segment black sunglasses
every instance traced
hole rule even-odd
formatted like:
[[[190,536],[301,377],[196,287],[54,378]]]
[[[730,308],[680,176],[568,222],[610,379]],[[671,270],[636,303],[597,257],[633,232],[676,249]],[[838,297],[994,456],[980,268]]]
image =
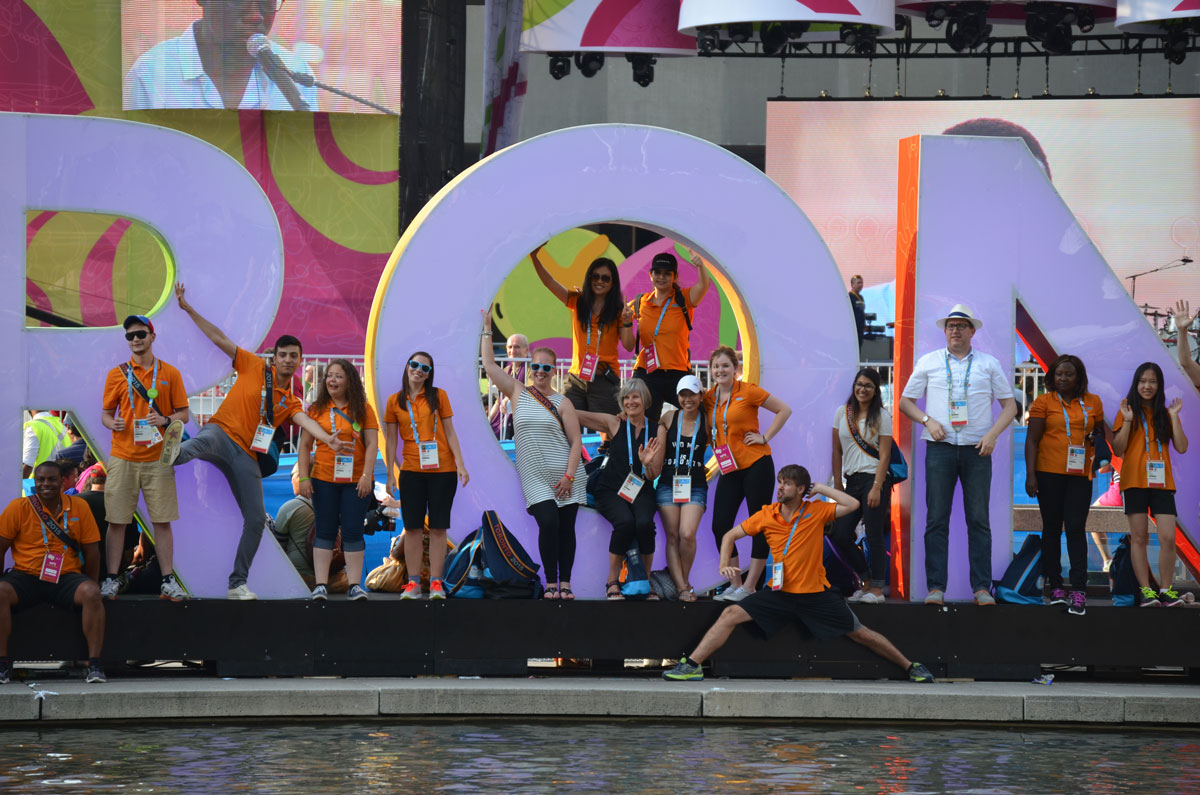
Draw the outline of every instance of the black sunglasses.
[[[420,370],[425,373],[431,372],[433,368],[432,366],[411,359],[408,363],[409,368],[413,370]]]
[[[590,277],[592,281],[598,281],[604,283],[608,283],[613,281],[612,275],[608,273],[593,273]]]
[[[146,339],[149,333],[147,330],[138,330],[134,331],[128,331],[124,334],[127,341],[131,341],[135,339]]]

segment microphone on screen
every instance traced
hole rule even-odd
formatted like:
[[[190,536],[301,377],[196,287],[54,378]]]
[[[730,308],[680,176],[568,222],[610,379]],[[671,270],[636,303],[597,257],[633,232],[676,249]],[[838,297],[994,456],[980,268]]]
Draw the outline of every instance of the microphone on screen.
[[[277,54],[272,49],[269,39],[263,34],[253,34],[247,41],[246,46],[249,53],[257,59],[270,79],[276,84],[284,95],[293,110],[300,111],[307,111],[311,109],[301,95],[291,72]]]

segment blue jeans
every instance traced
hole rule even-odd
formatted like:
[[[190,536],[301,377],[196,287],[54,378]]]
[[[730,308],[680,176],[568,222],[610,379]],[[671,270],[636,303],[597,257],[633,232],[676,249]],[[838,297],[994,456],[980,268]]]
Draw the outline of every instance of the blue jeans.
[[[946,590],[949,525],[956,483],[961,480],[968,535],[968,554],[972,591],[989,590],[992,586],[991,565],[991,534],[989,520],[989,507],[992,461],[990,456],[981,456],[973,445],[954,445],[947,443],[927,442],[925,459],[926,496],[925,563],[928,590]]]

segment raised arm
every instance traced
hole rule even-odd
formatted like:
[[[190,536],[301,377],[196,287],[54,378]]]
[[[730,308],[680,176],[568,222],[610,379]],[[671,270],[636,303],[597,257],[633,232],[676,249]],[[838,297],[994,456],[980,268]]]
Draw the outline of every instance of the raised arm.
[[[1114,456],[1123,458],[1127,448],[1133,424],[1134,414],[1132,409],[1129,405],[1127,399],[1122,399],[1120,404],[1119,411],[1123,421],[1121,427],[1114,432],[1113,440],[1111,445]]]
[[[568,289],[557,281],[548,271],[542,263],[539,257],[539,253],[544,249],[540,246],[531,253],[530,257],[536,272],[539,278],[549,291],[561,302],[566,303],[569,293]]]
[[[1191,350],[1188,338],[1188,330],[1195,319],[1200,313],[1200,307],[1194,315],[1190,311],[1189,302],[1179,299],[1170,313],[1175,321],[1177,337],[1177,354],[1179,362],[1185,372],[1195,386],[1200,389],[1200,365],[1191,358]]]
[[[838,505],[835,509],[835,518],[840,518],[857,510],[860,506],[860,501],[840,490],[834,489],[823,484],[813,484],[811,488],[811,494],[824,496],[833,500]]]
[[[711,281],[702,259],[698,254],[692,252],[690,260],[697,270],[697,281],[689,289],[689,298],[693,306],[698,306],[700,302],[710,287]]]
[[[628,351],[637,351],[637,341],[633,329],[634,316],[632,308],[628,303],[624,303],[622,310],[620,321],[619,337],[621,345]]]
[[[335,452],[340,453],[350,448],[349,444],[324,431],[318,423],[306,414],[298,412],[290,419],[304,431],[308,432],[314,438],[330,446]]]
[[[175,282],[174,291],[179,307],[186,312],[199,329],[223,352],[231,359],[236,355],[237,346],[224,332],[198,313],[185,298],[185,285],[181,282]]]
[[[1167,408],[1170,419],[1172,436],[1172,442],[1177,452],[1180,454],[1186,453],[1188,446],[1188,441],[1183,429],[1179,416],[1182,405],[1182,399],[1177,397]]]
[[[618,432],[620,420],[616,416],[604,413],[576,410],[575,413],[581,426],[610,435],[614,435]]]
[[[492,344],[492,319],[489,311],[483,309],[482,313],[483,325],[481,335],[480,351],[484,370],[487,375],[502,393],[506,395],[515,403],[524,386],[495,362]]]

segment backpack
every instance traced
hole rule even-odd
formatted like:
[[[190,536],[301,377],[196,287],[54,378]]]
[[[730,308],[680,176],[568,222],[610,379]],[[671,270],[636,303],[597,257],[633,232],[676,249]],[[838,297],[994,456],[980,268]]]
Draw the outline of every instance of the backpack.
[[[626,599],[639,600],[648,598],[651,592],[649,577],[643,562],[635,539],[625,554],[625,561],[620,579],[621,583],[621,593]]]
[[[540,565],[533,562],[520,544],[503,525],[494,511],[488,510],[483,513],[481,526],[463,539],[458,550],[448,563],[444,577],[446,583],[450,586],[449,595],[458,598],[537,598],[541,593],[541,584],[537,574]]]
[[[1138,587],[1131,560],[1131,543],[1129,534],[1121,536],[1117,549],[1113,553],[1108,573],[1109,575],[1112,600],[1114,606],[1135,606]]]
[[[996,599],[1001,603],[1023,605],[1043,605],[1042,549],[1042,540],[1040,534],[1028,534],[995,589]]]
[[[838,550],[829,536],[824,536],[823,561],[826,576],[832,588],[840,592],[843,597],[851,596],[862,587],[862,582],[855,570],[845,559]],[[765,572],[771,572],[770,560]]]
[[[690,314],[688,311],[682,289],[676,284],[674,287],[674,303],[682,310],[689,333],[692,329],[692,323]],[[642,293],[637,296],[634,312],[634,317],[640,317],[640,312],[641,304],[647,293]]]

